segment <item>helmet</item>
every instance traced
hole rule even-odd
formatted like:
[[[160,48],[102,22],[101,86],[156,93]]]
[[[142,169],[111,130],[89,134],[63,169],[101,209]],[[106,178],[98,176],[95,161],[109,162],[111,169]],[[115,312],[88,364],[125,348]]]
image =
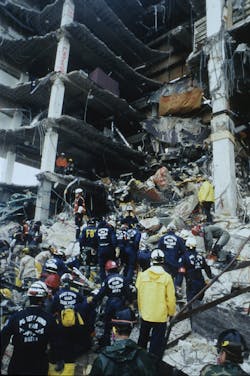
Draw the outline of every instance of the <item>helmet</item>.
[[[53,289],[57,289],[59,287],[60,283],[60,278],[58,274],[52,274],[48,276],[45,280],[46,281],[44,281],[48,288]]]
[[[111,220],[110,219],[107,223],[114,228],[116,227],[116,225],[115,221]]]
[[[124,327],[128,326],[132,328],[134,323],[136,323],[135,316],[134,312],[130,309],[132,308],[126,308],[124,309],[116,312],[115,317],[116,318],[112,319],[112,323],[116,326],[120,327]]]
[[[37,281],[33,283],[32,283],[27,292],[27,295],[30,297],[46,297],[48,294],[48,289],[45,283],[41,281]]]
[[[89,225],[95,225],[96,224],[95,219],[92,218],[88,220],[87,223]]]
[[[113,269],[117,269],[117,265],[115,261],[111,260],[108,260],[105,265],[105,271],[108,271]]]
[[[157,248],[153,250],[152,249],[151,256],[151,260],[153,264],[163,264],[164,262],[164,254],[162,250]]]
[[[3,297],[7,299],[11,299],[12,297],[12,293],[10,289],[6,288],[2,288],[1,290],[0,288],[0,292]]]
[[[185,244],[187,248],[194,249],[196,248],[197,244],[197,242],[195,238],[193,237],[188,237]]]
[[[73,278],[71,274],[69,273],[64,273],[61,277],[61,285],[65,286],[70,285],[71,282],[73,282]]]
[[[73,162],[73,159],[71,158],[68,159],[69,162]]]
[[[62,156],[65,156],[65,153],[63,152],[59,154]]]
[[[22,253],[28,255],[30,253],[30,249],[28,247],[24,247],[22,250]]]
[[[65,258],[65,256],[66,256],[64,251],[61,249],[57,249],[54,251],[54,255],[57,256],[59,256],[63,258]]]
[[[191,230],[191,231],[194,236],[198,236],[201,231],[201,225],[198,225],[194,226]]]
[[[58,269],[57,265],[55,261],[51,259],[48,259],[45,264],[45,269],[47,272],[56,273],[57,273]]]
[[[223,351],[227,353],[229,359],[233,360],[238,363],[242,363],[243,361],[243,353],[247,351],[247,349],[246,342],[244,338],[237,330],[233,329],[229,329],[220,333],[218,337],[217,344],[217,348],[218,352]]]
[[[78,187],[75,191],[75,194],[79,194],[83,192],[83,189],[79,188]]]
[[[172,231],[170,230],[175,231],[177,230],[177,229],[174,223],[172,222],[170,222],[167,227],[167,231]]]
[[[128,204],[126,208],[127,211],[133,211],[133,208],[131,204]]]
[[[189,231],[185,229],[182,229],[179,235],[183,240],[187,240],[187,239],[190,235]]]

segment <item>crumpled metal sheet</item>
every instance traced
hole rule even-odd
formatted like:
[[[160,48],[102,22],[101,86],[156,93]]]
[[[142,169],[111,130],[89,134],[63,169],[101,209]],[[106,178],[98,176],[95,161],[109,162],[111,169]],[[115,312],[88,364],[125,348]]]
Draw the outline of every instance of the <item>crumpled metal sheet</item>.
[[[208,128],[199,121],[199,119],[191,119],[175,117],[162,117],[159,119],[154,119],[146,120],[143,124],[144,129],[158,140],[166,143],[172,146],[179,144],[186,145],[198,144],[202,144],[203,140],[209,136],[210,132]]]

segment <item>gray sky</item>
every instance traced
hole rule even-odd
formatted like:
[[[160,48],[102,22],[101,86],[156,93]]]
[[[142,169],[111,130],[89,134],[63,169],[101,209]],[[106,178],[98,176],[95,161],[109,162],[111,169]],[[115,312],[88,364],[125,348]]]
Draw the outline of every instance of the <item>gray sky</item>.
[[[35,176],[39,171],[39,170],[23,165],[19,163],[15,163],[13,177],[12,183],[20,185],[35,185],[39,184]],[[2,182],[2,173],[4,164],[4,160],[0,157],[0,179]]]

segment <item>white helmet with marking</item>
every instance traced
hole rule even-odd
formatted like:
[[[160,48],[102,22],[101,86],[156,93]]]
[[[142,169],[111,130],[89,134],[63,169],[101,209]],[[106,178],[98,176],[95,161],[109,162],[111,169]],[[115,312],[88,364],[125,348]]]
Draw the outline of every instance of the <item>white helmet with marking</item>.
[[[188,237],[185,244],[187,248],[191,249],[195,249],[197,245],[197,243],[196,238],[192,237]]]

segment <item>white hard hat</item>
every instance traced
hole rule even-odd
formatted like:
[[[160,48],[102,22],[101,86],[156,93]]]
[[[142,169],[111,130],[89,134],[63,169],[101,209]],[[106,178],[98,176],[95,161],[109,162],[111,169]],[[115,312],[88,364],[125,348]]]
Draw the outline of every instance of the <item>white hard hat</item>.
[[[27,292],[28,297],[29,296],[38,297],[46,297],[48,294],[48,290],[47,286],[44,282],[40,281],[35,281],[37,282],[32,283]]]
[[[110,219],[107,223],[114,228],[116,227],[116,225],[115,221],[111,220]]]
[[[189,237],[190,237],[190,232],[188,230],[184,229],[182,229],[179,235],[181,238],[185,240]]]
[[[45,270],[49,272],[56,273],[57,273],[58,269],[57,265],[55,261],[51,259],[48,259],[45,264]]]
[[[157,264],[164,263],[164,254],[162,250],[157,248],[158,249],[154,249],[151,253],[151,260],[153,264]]]
[[[78,194],[83,192],[83,189],[79,188],[78,187],[75,191],[75,194]]]
[[[126,208],[127,211],[133,211],[133,208],[131,204],[128,204]]]
[[[65,273],[61,276],[60,280],[62,285],[65,285],[63,286],[70,284],[73,280],[73,278],[71,274],[69,273]]]
[[[188,237],[185,244],[187,248],[193,249],[196,248],[197,244],[196,238],[192,237]]]
[[[174,223],[172,222],[170,222],[167,226],[167,230],[171,230],[176,231],[177,229]]]

